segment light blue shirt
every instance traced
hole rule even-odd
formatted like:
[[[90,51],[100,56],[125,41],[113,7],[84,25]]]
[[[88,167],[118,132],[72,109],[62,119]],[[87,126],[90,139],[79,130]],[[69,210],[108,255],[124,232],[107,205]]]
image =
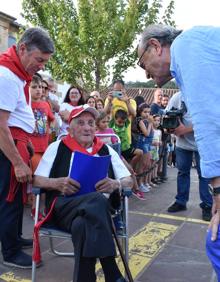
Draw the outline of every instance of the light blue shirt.
[[[171,46],[171,64],[170,69],[172,75],[176,80],[184,97],[186,105],[190,112],[194,129],[194,133],[201,159],[201,168],[203,177],[210,178],[220,176],[220,27],[204,27],[198,26],[184,32],[177,37]]]

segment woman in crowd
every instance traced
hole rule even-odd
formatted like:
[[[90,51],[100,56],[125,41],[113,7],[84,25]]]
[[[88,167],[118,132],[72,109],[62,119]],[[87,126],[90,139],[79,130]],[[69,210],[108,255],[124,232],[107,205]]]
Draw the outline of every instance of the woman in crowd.
[[[82,90],[78,87],[74,86],[71,86],[68,90],[64,99],[63,103],[61,104],[59,114],[62,120],[62,126],[61,124],[60,132],[58,138],[59,139],[63,136],[67,135],[68,133],[67,128],[68,130],[68,121],[70,112],[75,108],[73,107],[76,107],[85,104],[85,102]]]

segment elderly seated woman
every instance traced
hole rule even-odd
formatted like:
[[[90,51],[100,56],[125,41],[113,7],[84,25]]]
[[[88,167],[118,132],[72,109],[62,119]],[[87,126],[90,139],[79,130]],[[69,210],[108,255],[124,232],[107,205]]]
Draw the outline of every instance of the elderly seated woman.
[[[35,173],[33,186],[46,188],[46,205],[48,210],[53,202],[54,207],[52,213],[54,221],[59,228],[72,234],[72,239],[75,251],[75,262],[73,280],[75,282],[96,281],[95,269],[96,259],[99,258],[104,272],[106,282],[122,282],[126,281],[120,272],[115,260],[116,251],[112,235],[112,222],[110,212],[110,201],[102,193],[109,193],[110,197],[124,187],[132,187],[133,183],[130,174],[124,165],[117,153],[110,147],[102,143],[99,139],[95,137],[95,119],[98,115],[97,109],[84,105],[75,108],[71,113],[69,120],[70,128],[69,135],[62,140],[57,141],[51,144],[43,156]],[[80,188],[80,183],[74,180],[69,177],[69,172],[74,156],[75,151],[96,156],[111,155],[111,163],[109,169],[108,176],[96,183],[95,187],[96,191],[86,194],[73,197],[65,197],[65,195],[70,195],[76,193]],[[85,170],[85,178],[87,173]]]

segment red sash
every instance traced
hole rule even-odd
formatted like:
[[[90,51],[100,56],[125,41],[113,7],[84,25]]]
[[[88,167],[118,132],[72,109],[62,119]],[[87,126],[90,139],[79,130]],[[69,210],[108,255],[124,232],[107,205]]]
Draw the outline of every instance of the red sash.
[[[28,165],[29,165],[30,159],[30,154],[27,148],[29,142],[30,143],[31,143],[29,138],[30,134],[17,127],[9,127],[12,136],[18,151],[24,162]],[[18,183],[15,174],[13,165],[12,167],[11,165],[10,182],[9,192],[6,200],[9,202],[13,202],[14,199],[17,192],[19,188],[20,183]],[[23,202],[24,204],[27,200],[27,183],[21,183],[22,189],[23,198]]]

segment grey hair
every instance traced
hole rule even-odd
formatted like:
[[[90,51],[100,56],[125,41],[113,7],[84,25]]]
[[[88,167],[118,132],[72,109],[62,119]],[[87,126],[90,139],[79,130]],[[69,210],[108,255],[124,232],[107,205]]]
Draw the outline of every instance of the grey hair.
[[[17,46],[17,50],[19,50],[21,44],[24,43],[28,51],[30,51],[37,48],[38,49],[43,53],[53,54],[55,50],[54,45],[54,44],[47,31],[41,28],[37,27],[35,28],[30,28],[25,31],[18,42]]]
[[[168,45],[170,46],[174,40],[182,31],[183,30],[178,30],[173,27],[167,25],[157,24],[151,24],[153,25],[149,25],[143,32],[141,36],[140,45],[144,50],[147,46],[148,42],[148,40],[152,38],[156,38],[161,44],[163,46]]]

